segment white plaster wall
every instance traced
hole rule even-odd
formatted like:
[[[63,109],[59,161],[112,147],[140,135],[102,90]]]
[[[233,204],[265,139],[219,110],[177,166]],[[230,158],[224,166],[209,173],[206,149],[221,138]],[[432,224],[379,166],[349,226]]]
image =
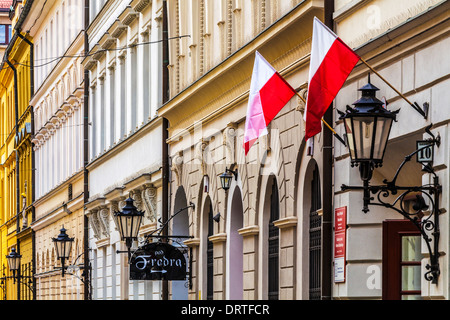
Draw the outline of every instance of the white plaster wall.
[[[413,43],[405,44],[401,52],[393,50],[387,55],[377,56],[384,63],[379,66],[372,66],[386,79],[412,102],[417,102],[421,107],[424,102],[430,103],[429,116],[426,120],[400,97],[379,78],[372,73],[371,82],[381,90],[377,93],[377,97],[385,96],[391,103],[387,106],[389,110],[401,109],[397,117],[398,121],[393,124],[390,136],[390,144],[395,143],[397,147],[386,154],[383,168],[374,174],[373,184],[381,183],[384,178],[391,180],[403,157],[416,150],[410,146],[423,135],[424,140],[431,137],[423,131],[427,125],[434,124],[433,133],[440,136],[443,142],[439,148],[435,148],[435,159],[434,166],[443,188],[439,207],[444,209],[440,215],[441,231],[440,250],[442,254],[440,261],[441,272],[438,287],[422,279],[422,293],[424,297],[436,299],[448,298],[448,264],[446,258],[448,247],[449,170],[448,124],[450,115],[447,101],[450,97],[450,83],[448,79],[450,72],[450,60],[443,50],[450,45],[448,37],[428,34],[427,37],[420,38],[421,46],[415,47]],[[341,184],[354,185],[362,185],[357,168],[350,168],[350,159],[348,155],[348,149],[336,144],[334,169],[335,175],[335,187],[334,208],[348,206],[347,257],[346,283],[333,285],[333,296],[337,299],[381,298],[382,240],[382,221],[388,219],[403,219],[400,214],[386,208],[370,206],[367,214],[362,213],[362,192],[354,191],[340,192]],[[360,92],[355,91],[367,82],[367,70],[352,74],[336,98],[336,108],[345,112],[345,105],[350,105],[360,97]],[[430,175],[405,168],[402,172],[404,181],[414,180],[412,176],[420,177],[423,184],[431,183]],[[416,9],[425,5],[426,1],[408,3]],[[342,123],[338,122],[337,131],[343,134],[344,130]],[[425,266],[428,260],[424,258],[422,266],[422,273],[426,272]],[[396,2],[395,10],[399,16],[402,12]],[[349,36],[351,31],[337,28]],[[427,255],[426,247],[423,243],[422,253]],[[413,33],[418,26],[413,24],[413,28],[409,32]],[[383,1],[373,1],[374,4],[383,4]],[[414,157],[411,162],[416,162]]]

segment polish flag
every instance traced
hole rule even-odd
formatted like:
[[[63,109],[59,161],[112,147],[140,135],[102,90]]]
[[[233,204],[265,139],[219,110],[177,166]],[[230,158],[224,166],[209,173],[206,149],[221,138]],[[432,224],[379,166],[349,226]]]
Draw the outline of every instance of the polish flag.
[[[262,56],[257,50],[256,54],[251,82],[245,127],[244,142],[245,155],[247,155],[250,148],[259,137],[268,134],[267,127],[269,124],[279,112],[296,93],[296,92],[279,74]]]
[[[360,58],[354,51],[350,48],[334,33],[327,27],[315,16],[313,26],[312,45],[310,63],[308,91],[307,100],[304,117],[305,122],[306,140],[321,132],[321,119],[334,99]]]

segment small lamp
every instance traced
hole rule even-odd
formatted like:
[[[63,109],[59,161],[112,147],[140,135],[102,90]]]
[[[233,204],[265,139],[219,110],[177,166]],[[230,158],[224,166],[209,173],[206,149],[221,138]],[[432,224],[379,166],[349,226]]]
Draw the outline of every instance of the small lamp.
[[[115,221],[121,237],[121,241],[125,241],[129,253],[130,255],[130,249],[132,245],[132,241],[137,239],[142,219],[143,219],[144,213],[143,211],[138,211],[136,207],[133,203],[134,201],[131,197],[125,200],[126,204],[121,211],[114,213]]]
[[[14,283],[15,281],[15,274],[19,269],[22,256],[18,253],[17,253],[15,248],[12,248],[11,251],[6,257],[9,269],[13,272],[13,273]]]
[[[62,268],[62,277],[64,277],[65,269],[65,260],[69,259],[72,246],[74,239],[69,237],[66,232],[67,231],[63,226],[60,232],[60,233],[57,238],[52,238],[55,247],[57,258],[61,260]]]
[[[227,168],[226,169],[224,173],[220,175],[220,179],[222,187],[225,191],[229,190],[233,176],[234,174],[235,178],[236,182],[238,177],[238,173],[237,169],[234,171],[231,170]]]

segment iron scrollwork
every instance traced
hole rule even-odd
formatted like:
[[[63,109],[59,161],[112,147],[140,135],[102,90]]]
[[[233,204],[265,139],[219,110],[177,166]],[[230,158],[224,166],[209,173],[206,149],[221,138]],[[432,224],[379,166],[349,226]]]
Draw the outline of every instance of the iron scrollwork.
[[[439,259],[439,249],[438,245],[440,236],[439,217],[440,212],[439,205],[439,197],[442,191],[442,187],[439,183],[439,179],[430,163],[423,164],[423,171],[433,175],[433,183],[420,186],[396,186],[397,178],[405,164],[411,160],[414,155],[421,151],[426,147],[421,147],[412,153],[406,156],[404,160],[399,167],[392,181],[383,180],[383,185],[369,185],[369,181],[365,180],[363,186],[353,186],[341,185],[341,191],[358,190],[363,191],[363,212],[367,214],[369,205],[380,206],[394,210],[410,221],[417,227],[427,247],[430,261],[426,266],[427,271],[424,276],[427,281],[437,284],[438,278],[440,274]],[[433,137],[427,140],[430,144],[439,146],[440,142],[440,137],[435,137],[430,131],[431,125],[424,130]],[[394,201],[390,202],[391,196],[397,196]],[[424,212],[430,212],[426,216]],[[408,201],[411,205],[407,205]]]

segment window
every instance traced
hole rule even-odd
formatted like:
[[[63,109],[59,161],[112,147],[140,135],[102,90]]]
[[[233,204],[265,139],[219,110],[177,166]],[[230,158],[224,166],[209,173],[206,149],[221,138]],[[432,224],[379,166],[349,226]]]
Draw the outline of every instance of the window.
[[[208,238],[214,234],[213,227],[213,210],[212,205],[211,203],[209,207],[208,218],[208,229],[207,252],[207,300],[213,300],[214,290],[213,284],[214,276],[214,260],[213,243]]]
[[[0,25],[0,45],[2,44],[4,45],[9,44],[10,39],[12,34],[11,25]]]
[[[311,182],[311,203],[309,219],[309,266],[310,270],[309,275],[309,300],[321,300],[321,257],[322,253],[321,248],[322,244],[321,240],[322,232],[322,217],[318,213],[318,211],[321,207],[321,202],[320,179],[318,168],[316,163],[313,173],[313,178]]]
[[[270,215],[269,227],[268,248],[269,252],[268,257],[268,300],[278,300],[279,296],[279,229],[273,223],[279,219],[279,200],[277,184],[275,179],[273,179],[272,186],[271,198]]]
[[[421,282],[422,276],[421,265],[421,261],[423,257],[421,253],[421,236],[419,231],[415,225],[408,220],[389,220],[383,222],[383,281],[382,296],[384,300],[413,300],[422,299],[421,292]]]

